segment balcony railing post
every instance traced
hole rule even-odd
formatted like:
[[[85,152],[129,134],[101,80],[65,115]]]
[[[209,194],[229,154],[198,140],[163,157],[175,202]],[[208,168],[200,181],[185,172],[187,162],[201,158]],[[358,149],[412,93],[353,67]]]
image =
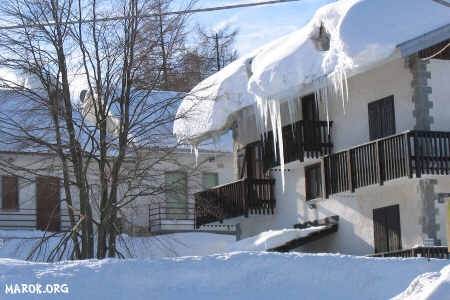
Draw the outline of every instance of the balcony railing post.
[[[274,180],[272,179],[269,184],[269,194],[271,206],[271,213],[274,214],[274,210],[276,206],[276,204],[275,199],[273,185],[274,187]]]
[[[408,131],[404,136],[404,141],[406,149],[405,162],[407,172],[407,176],[410,178],[412,178],[412,168],[411,153],[410,134]]]
[[[322,185],[322,194],[325,199],[328,199],[329,195],[328,191],[328,187],[327,168],[327,157],[322,157],[321,160],[321,167]]]
[[[251,178],[247,178],[246,180],[247,184],[247,197],[244,196],[244,216],[247,217],[249,216],[249,204],[253,205],[252,192],[252,182]],[[245,184],[245,181],[242,183]]]
[[[353,167],[353,162],[351,152],[351,150],[347,150],[346,154],[347,158],[348,178],[348,189],[352,192],[356,191],[355,190],[355,187],[353,178],[353,174],[352,169],[353,171],[352,165]]]
[[[299,150],[299,161],[302,162],[304,161],[304,153],[305,149],[304,145],[305,143],[304,136],[303,132],[305,127],[304,122],[303,120],[300,120],[298,124],[298,128],[297,132],[298,136],[297,135]]]
[[[376,157],[377,175],[377,181],[379,185],[383,185],[384,184],[383,167],[383,154],[381,150],[382,150],[380,144],[381,144],[379,140],[377,141],[376,142],[376,152],[375,150]]]
[[[422,169],[421,150],[421,145],[419,145],[419,143],[417,131],[414,131],[413,137],[414,141],[414,148],[415,164],[416,178],[420,178],[421,177]]]

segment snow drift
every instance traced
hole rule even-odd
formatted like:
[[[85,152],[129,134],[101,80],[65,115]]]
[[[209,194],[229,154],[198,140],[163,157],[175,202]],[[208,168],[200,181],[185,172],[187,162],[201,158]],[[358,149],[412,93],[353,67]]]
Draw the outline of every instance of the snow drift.
[[[450,265],[448,265],[439,272],[435,272],[425,273],[417,277],[404,292],[397,296],[392,300],[441,300],[450,299]]]
[[[135,237],[122,234],[117,240],[118,250],[127,258],[153,258],[174,257],[198,255],[208,255],[225,252],[231,244],[235,242],[235,237],[231,235],[217,234],[198,232],[188,232],[186,233],[178,233],[148,237]],[[29,254],[38,244],[44,232],[36,230],[0,230],[0,258],[26,259]],[[43,250],[32,260],[39,261],[46,261],[45,259],[49,252],[59,243],[59,236],[48,240]]]
[[[194,299],[198,300],[209,299],[322,299],[371,300],[389,299],[401,293],[417,276],[426,272],[438,272],[449,262],[445,260],[367,258],[327,254],[286,254],[259,252],[241,252],[203,257],[192,257],[150,260],[138,259],[118,260],[114,259],[77,261],[69,261],[57,263],[33,263],[10,259],[0,259],[0,298],[13,299],[44,299],[48,298],[69,299]],[[42,285],[51,284],[67,284],[69,292],[50,296],[26,294],[5,295],[5,286],[18,283],[23,284],[38,283]],[[450,294],[447,286],[443,300]]]

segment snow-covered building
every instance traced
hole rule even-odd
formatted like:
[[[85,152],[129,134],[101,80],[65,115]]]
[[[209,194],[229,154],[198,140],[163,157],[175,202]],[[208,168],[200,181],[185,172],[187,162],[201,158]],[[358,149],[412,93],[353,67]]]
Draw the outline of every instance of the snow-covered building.
[[[153,174],[137,178],[134,180],[160,180],[160,186],[168,186],[162,193],[151,196],[140,196],[134,201],[120,210],[119,216],[122,221],[123,231],[131,234],[135,233],[189,231],[194,230],[194,201],[193,194],[203,189],[230,181],[233,176],[233,155],[229,152],[223,152],[203,150],[199,151],[197,168],[191,152],[181,150],[170,153],[164,152],[164,156],[170,155],[172,159],[167,159],[159,166],[155,166],[154,160],[144,160],[148,166],[152,165]],[[44,230],[48,227],[50,231],[66,230],[70,224],[67,204],[64,200],[65,194],[62,182],[62,170],[59,159],[55,155],[42,153],[2,151],[0,155],[0,163],[1,167],[0,176],[0,229],[37,229]],[[93,177],[89,180],[91,193],[90,198],[92,203],[94,219],[99,216],[98,206],[99,196],[98,174],[93,166],[87,175]],[[119,199],[124,203],[129,197],[129,184],[125,183],[119,187]],[[79,209],[77,189],[73,186],[72,193],[75,209]],[[124,169],[130,169],[135,167],[133,159],[127,159],[124,164]]]
[[[447,103],[450,99],[450,9],[434,1],[412,0],[341,0],[321,8],[306,26],[241,58],[199,84],[184,100],[179,109],[180,114],[191,111],[190,117],[196,121],[180,120],[175,123],[174,132],[181,140],[195,145],[204,139],[232,130],[235,152],[235,182],[196,194],[197,207],[196,222],[200,225],[221,220],[225,224],[240,224],[243,237],[254,236],[262,231],[322,224],[331,226],[297,249],[304,251],[328,251],[352,254],[366,254],[404,249],[427,243],[448,246],[450,233],[447,196],[450,191],[450,111]]]

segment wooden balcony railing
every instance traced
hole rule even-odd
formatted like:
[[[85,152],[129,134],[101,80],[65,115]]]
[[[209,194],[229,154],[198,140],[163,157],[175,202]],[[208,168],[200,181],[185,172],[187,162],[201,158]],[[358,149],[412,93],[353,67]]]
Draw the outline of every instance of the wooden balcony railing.
[[[249,214],[274,214],[275,200],[273,188],[275,182],[274,179],[263,179],[245,178],[234,182],[209,189],[195,194],[195,225],[198,229],[201,225],[217,221],[223,221],[224,219],[242,216],[248,217]]]
[[[291,162],[296,160],[303,162],[305,157],[308,158],[317,158],[331,153],[333,145],[331,141],[331,132],[332,122],[322,121],[312,121],[300,120],[293,124],[284,126],[282,130],[283,137],[284,159],[285,163]],[[280,165],[280,157],[278,151],[276,156],[274,153],[273,136],[273,132],[271,131],[264,137],[263,160],[264,171],[270,168]]]
[[[384,138],[353,148],[323,157],[322,162],[324,181],[324,194],[326,198],[332,194],[348,191],[354,192],[356,188],[377,184],[382,185],[385,181],[403,177],[420,177],[424,174],[437,175],[448,175],[450,164],[450,132],[414,131],[410,131]]]
[[[450,259],[450,254],[447,246],[432,246],[428,247],[422,246],[413,248],[393,251],[388,252],[384,252],[368,255],[370,257],[400,257],[404,258],[413,257],[424,257],[429,258],[446,259]]]

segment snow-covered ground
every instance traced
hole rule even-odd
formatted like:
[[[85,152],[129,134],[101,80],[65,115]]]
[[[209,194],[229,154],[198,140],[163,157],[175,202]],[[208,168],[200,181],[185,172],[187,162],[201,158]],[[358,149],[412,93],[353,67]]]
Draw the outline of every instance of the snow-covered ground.
[[[394,300],[419,300],[424,299],[431,300],[450,299],[450,264],[445,267],[439,272],[435,272],[425,273],[417,277],[403,293],[397,296]]]
[[[234,252],[234,253],[178,258],[152,259],[133,259],[121,260],[115,259],[76,261],[69,261],[58,263],[34,263],[10,259],[0,259],[0,299],[45,299],[40,295],[21,294],[5,295],[5,285],[38,283],[45,287],[49,284],[67,284],[67,293],[61,293],[55,298],[62,299],[190,299],[201,300],[206,299],[337,299],[354,300],[369,299],[389,299],[402,293],[418,275],[421,283],[409,288],[405,294],[415,298],[401,297],[397,299],[434,299],[447,300],[450,295],[448,267],[442,271],[446,278],[436,279],[437,274],[449,263],[445,260],[407,259],[386,259],[346,256],[329,254],[314,254],[251,252]],[[435,293],[435,297],[427,298],[414,296],[429,294],[430,291]],[[426,289],[419,285],[430,282],[426,292],[417,291]],[[434,275],[420,275],[429,272]]]
[[[264,232],[254,237],[235,242],[233,236],[204,233],[180,233],[161,236],[140,238],[123,236],[130,248],[131,256],[138,258],[76,261],[66,261],[55,263],[27,262],[22,260],[42,233],[38,231],[0,231],[3,242],[0,246],[0,299],[44,299],[45,295],[36,295],[36,285],[42,291],[51,291],[56,283],[60,286],[57,299],[181,299],[186,300],[223,299],[371,299],[420,300],[450,300],[450,266],[448,260],[416,258],[407,259],[393,258],[373,258],[334,254],[271,253],[260,251],[241,251],[250,249],[261,250],[272,248],[313,232],[317,228],[308,231],[291,229]],[[27,292],[23,293],[23,283]]]
[[[235,241],[235,237],[230,235],[205,233],[199,232],[197,233],[178,233],[149,237],[133,237],[122,234],[122,239],[118,239],[119,251],[129,258],[156,258],[169,257],[190,256],[197,255],[201,256],[224,252]],[[40,231],[22,230],[0,230],[0,258],[26,259],[28,255],[37,244],[44,233]],[[44,257],[58,242],[59,238],[51,238],[45,250],[35,261],[45,261]]]

